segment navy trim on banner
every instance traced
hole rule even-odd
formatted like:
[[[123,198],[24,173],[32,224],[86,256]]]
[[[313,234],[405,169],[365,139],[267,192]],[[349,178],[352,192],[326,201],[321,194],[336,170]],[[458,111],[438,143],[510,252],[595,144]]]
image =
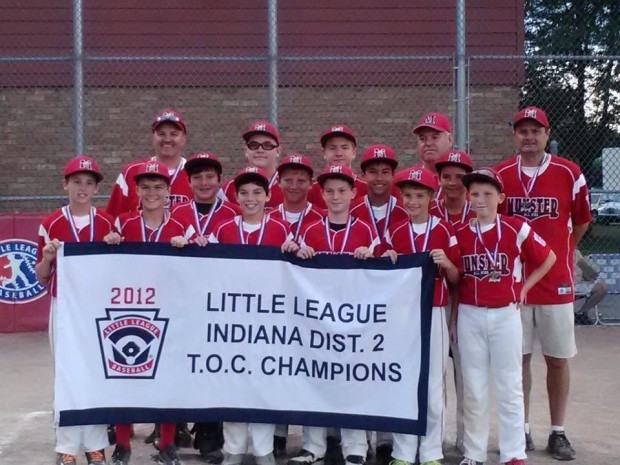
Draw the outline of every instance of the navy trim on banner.
[[[83,242],[85,243],[65,243],[63,247],[65,256],[97,255],[111,255],[120,254],[218,258],[256,260],[269,260],[286,261],[301,267],[317,269],[327,268],[338,269],[374,269],[381,270],[404,269],[422,266],[428,253],[424,253],[398,256],[398,261],[394,265],[388,257],[361,260],[349,255],[318,254],[311,259],[306,260],[300,259],[290,253],[282,253],[279,247],[232,244],[210,244],[204,247],[194,245],[178,248],[165,243],[137,242],[127,242],[117,245],[109,245],[102,243]]]

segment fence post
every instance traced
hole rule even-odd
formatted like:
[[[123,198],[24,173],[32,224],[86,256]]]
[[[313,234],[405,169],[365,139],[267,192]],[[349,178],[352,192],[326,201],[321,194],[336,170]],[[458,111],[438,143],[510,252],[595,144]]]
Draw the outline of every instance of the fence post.
[[[74,153],[76,157],[82,154],[84,150],[83,131],[83,29],[82,0],[74,0],[73,3],[73,116],[74,138]]]
[[[455,35],[456,39],[456,78],[455,101],[456,108],[455,123],[456,128],[455,135],[455,147],[462,150],[467,150],[468,141],[467,126],[467,80],[466,51],[466,35],[465,0],[456,0],[456,31]]]
[[[277,22],[277,11],[278,5],[277,0],[268,0],[268,51],[269,73],[269,120],[277,127],[278,125],[278,45]]]

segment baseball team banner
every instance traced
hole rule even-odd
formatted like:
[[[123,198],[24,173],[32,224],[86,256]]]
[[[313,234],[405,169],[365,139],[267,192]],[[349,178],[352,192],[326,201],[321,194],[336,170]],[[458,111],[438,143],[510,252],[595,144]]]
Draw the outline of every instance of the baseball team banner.
[[[395,265],[388,259],[357,260],[348,256],[319,256],[304,262],[275,248],[248,246],[216,245],[175,249],[166,244],[120,244],[65,244],[58,259],[58,296],[54,321],[55,349],[55,413],[59,425],[106,424],[121,422],[240,421],[328,426],[425,434],[432,296],[435,267],[427,254],[401,256]]]

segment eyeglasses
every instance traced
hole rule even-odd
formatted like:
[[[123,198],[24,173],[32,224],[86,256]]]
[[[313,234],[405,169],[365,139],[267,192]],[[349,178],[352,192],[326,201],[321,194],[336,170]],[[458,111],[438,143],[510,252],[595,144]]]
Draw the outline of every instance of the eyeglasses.
[[[266,151],[269,151],[274,149],[278,147],[278,145],[267,141],[267,142],[260,143],[255,141],[251,141],[246,144],[246,145],[248,149],[253,150],[257,150],[261,148]]]

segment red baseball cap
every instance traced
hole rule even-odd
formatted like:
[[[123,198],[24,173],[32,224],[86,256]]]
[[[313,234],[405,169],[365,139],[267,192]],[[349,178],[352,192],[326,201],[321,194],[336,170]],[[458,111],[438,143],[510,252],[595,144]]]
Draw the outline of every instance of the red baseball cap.
[[[404,184],[409,183],[419,185],[429,189],[435,192],[438,187],[438,182],[436,177],[433,172],[421,165],[416,165],[400,171],[394,176],[394,184],[400,187]]]
[[[152,124],[152,131],[155,131],[161,124],[166,123],[170,123],[176,126],[180,129],[185,133],[187,133],[185,124],[181,115],[177,112],[171,109],[164,109],[159,112],[155,117]]]
[[[154,160],[153,160],[140,164],[137,173],[132,177],[137,184],[140,178],[147,176],[155,176],[160,177],[164,179],[168,185],[170,185],[171,179],[169,173],[168,167],[162,163]]]
[[[280,137],[278,131],[274,125],[268,121],[256,121],[248,126],[246,130],[243,134],[243,138],[247,143],[251,137],[256,134],[263,134],[271,137],[275,140],[278,145],[280,144]]]
[[[546,113],[542,109],[532,106],[524,108],[514,117],[513,122],[513,129],[520,122],[524,120],[531,120],[535,121],[542,126],[548,129],[549,125],[548,119]]]
[[[322,147],[324,147],[329,139],[333,137],[338,136],[344,137],[352,141],[357,146],[355,135],[352,130],[348,127],[344,125],[335,125],[325,130],[320,139]]]
[[[475,182],[488,183],[494,185],[500,192],[504,192],[504,184],[502,179],[500,175],[492,168],[488,167],[484,167],[473,171],[463,176],[462,181],[466,188],[470,189],[469,188],[470,185]]]
[[[413,132],[415,135],[420,129],[428,127],[435,130],[441,132],[451,132],[451,125],[447,117],[443,114],[435,112],[431,112],[424,115],[419,119],[416,126],[414,127]]]
[[[351,169],[348,167],[340,165],[328,165],[323,171],[317,178],[317,181],[321,187],[322,187],[327,180],[333,178],[342,179],[346,181],[354,188],[355,182],[355,176]]]
[[[277,168],[278,174],[281,175],[283,171],[287,168],[291,168],[302,169],[306,170],[312,178],[314,172],[312,166],[311,162],[309,158],[301,154],[297,153],[293,153],[288,155],[282,159]]]
[[[101,171],[99,166],[95,160],[88,156],[82,155],[70,159],[65,166],[63,172],[65,179],[73,174],[82,172],[86,173],[90,173],[95,176],[97,182],[101,182],[104,177]]]
[[[379,144],[375,144],[366,148],[362,154],[361,163],[361,169],[364,170],[366,166],[373,162],[380,162],[388,164],[394,169],[398,166],[398,162],[396,158],[394,150],[390,146]]]
[[[435,167],[438,172],[445,166],[457,166],[462,168],[469,172],[473,171],[473,164],[471,159],[468,153],[464,151],[456,150],[451,150],[440,155],[435,164]]]
[[[191,155],[188,159],[184,166],[184,169],[188,175],[198,172],[200,169],[210,167],[215,168],[219,175],[221,175],[223,171],[223,167],[220,161],[216,155],[211,153],[205,152],[199,152]]]
[[[234,179],[234,185],[237,192],[241,185],[249,183],[254,182],[264,188],[267,193],[269,193],[269,179],[265,171],[260,168],[252,166],[248,166],[238,172]]]

